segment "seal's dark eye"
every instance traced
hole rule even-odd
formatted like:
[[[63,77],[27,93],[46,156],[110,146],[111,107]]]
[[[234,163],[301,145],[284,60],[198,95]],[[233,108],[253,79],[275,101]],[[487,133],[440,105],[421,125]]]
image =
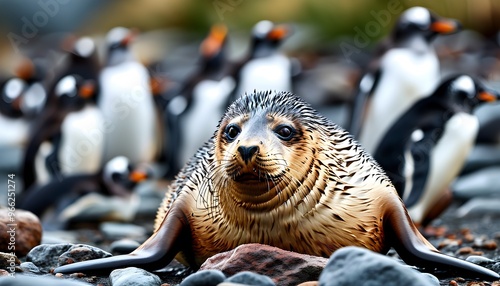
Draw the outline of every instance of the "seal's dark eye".
[[[274,131],[278,136],[281,140],[283,140],[287,141],[291,139],[295,133],[295,131],[291,126],[285,125],[279,125]]]
[[[232,141],[240,134],[241,130],[238,126],[234,124],[231,124],[226,127],[225,132],[226,138],[230,141]]]

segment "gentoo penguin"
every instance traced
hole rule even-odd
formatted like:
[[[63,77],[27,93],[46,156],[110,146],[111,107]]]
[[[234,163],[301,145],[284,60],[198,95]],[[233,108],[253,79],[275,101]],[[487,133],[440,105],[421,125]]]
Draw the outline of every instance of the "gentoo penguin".
[[[193,154],[210,138],[225,110],[230,96],[235,86],[235,82],[232,77],[226,75],[226,47],[227,27],[220,25],[214,25],[209,34],[200,45],[200,66],[185,82],[176,96],[169,101],[166,107],[166,123],[168,130],[165,148],[169,154],[167,177],[174,176]]]
[[[263,20],[254,25],[252,32],[250,51],[248,55],[238,64],[234,66],[233,74],[236,80],[236,88],[231,100],[232,101],[236,99],[246,92],[252,92],[255,90],[271,90],[292,91],[292,76],[294,66],[288,57],[280,52],[279,48],[285,38],[291,34],[291,27],[284,25],[277,25],[267,20]]]
[[[126,157],[119,156],[112,159],[105,164],[103,168],[94,173],[88,174],[75,174],[67,176],[61,179],[54,179],[43,185],[33,185],[25,192],[21,198],[20,208],[31,211],[36,215],[41,217],[45,211],[53,206],[57,208],[59,212],[64,213],[64,209],[76,202],[81,198],[91,193],[99,193],[106,197],[113,197],[113,196],[125,198],[130,196],[136,185],[140,182],[151,177],[151,171],[148,166],[144,165],[133,166]]]
[[[158,127],[157,116],[151,91],[149,74],[146,68],[136,60],[129,47],[136,33],[132,30],[121,27],[115,27],[107,35],[107,61],[100,74],[99,79],[101,92],[97,103],[102,112],[107,126],[105,134],[105,145],[104,162],[116,156],[125,156],[133,162],[152,162],[158,149],[155,133]]]
[[[53,93],[57,100],[53,105],[47,106],[36,122],[24,155],[23,176],[24,188],[26,189],[36,182],[42,184],[48,181],[51,176],[60,178],[65,175],[77,173],[91,173],[96,171],[100,168],[103,149],[103,143],[104,121],[100,111],[90,98],[94,95],[95,83],[90,80],[84,81],[77,75],[68,75],[58,81],[54,88]]]
[[[25,143],[29,127],[29,122],[38,115],[46,101],[46,91],[42,82],[45,74],[44,67],[38,61],[25,58],[16,69],[14,76],[6,79],[0,86],[0,129],[4,131],[0,136],[0,146],[21,146]]]
[[[420,225],[429,222],[427,218],[431,210],[436,215],[440,213],[438,207],[442,211],[447,205],[445,199],[448,195],[447,188],[459,173],[474,143],[479,127],[478,119],[472,113],[475,107],[484,102],[491,102],[500,99],[498,93],[487,90],[481,82],[467,75],[459,74],[444,80],[430,96],[421,99],[396,120],[382,138],[378,147],[374,153],[374,157],[387,173],[399,194],[403,199],[413,220]]]
[[[414,7],[405,11],[398,20],[390,36],[380,46],[368,68],[368,72],[363,76],[359,84],[358,92],[354,100],[351,113],[349,130],[360,142],[369,153],[374,152],[383,135],[395,120],[417,100],[432,93],[440,81],[439,62],[434,49],[431,45],[431,41],[439,34],[447,34],[459,30],[459,24],[453,20],[440,18],[425,8],[419,7]]]

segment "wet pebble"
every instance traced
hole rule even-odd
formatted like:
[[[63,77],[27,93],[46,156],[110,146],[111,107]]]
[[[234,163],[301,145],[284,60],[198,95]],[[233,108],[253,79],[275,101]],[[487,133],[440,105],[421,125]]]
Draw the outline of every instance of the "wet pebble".
[[[127,267],[129,268],[119,269],[113,270],[110,274],[110,280],[112,286],[132,286],[136,285],[151,286],[160,286],[162,283],[158,276],[140,268],[132,267]]]
[[[428,275],[424,275],[416,270],[401,264],[386,256],[358,247],[345,247],[338,250],[332,255],[320,277],[319,284],[324,286],[343,285],[357,285],[362,281],[370,281],[370,285],[412,285],[417,286],[439,285],[439,280],[432,278]]]
[[[490,259],[483,256],[473,255],[470,256],[465,259],[465,260],[475,264],[484,265],[486,265],[495,263],[495,261]]]
[[[180,286],[214,286],[219,284],[223,282],[226,278],[222,271],[216,270],[201,270],[185,278],[180,284]]]
[[[456,179],[452,187],[454,196],[459,199],[469,199],[479,197],[483,197],[500,196],[500,176],[497,175],[500,173],[500,167],[496,166],[494,167],[489,167],[478,170],[469,174],[464,175]]]
[[[42,233],[42,227],[38,217],[29,211],[19,210],[12,212],[5,208],[0,208],[0,251],[7,252],[13,251],[20,257],[24,256],[34,247],[41,243]]]
[[[0,269],[6,269],[10,267],[15,266],[13,267],[20,265],[21,262],[20,261],[15,254],[11,253],[8,253],[0,252]]]
[[[140,243],[134,240],[128,239],[119,239],[121,240],[114,241],[110,246],[110,250],[114,255],[121,254],[127,254],[133,251],[138,247],[140,246]]]
[[[456,210],[456,217],[461,218],[478,216],[485,215],[489,215],[496,216],[500,215],[500,207],[499,209],[500,202],[500,198],[483,198],[477,197],[479,198],[474,198],[468,201]]]
[[[144,227],[132,224],[119,223],[115,222],[105,222],[100,225],[100,229],[104,236],[110,239],[134,238],[141,239],[141,240],[147,235]]]
[[[70,279],[64,279],[56,278],[49,276],[37,276],[17,275],[17,273],[15,277],[4,277],[0,278],[0,286],[30,286],[34,285],[39,286],[90,286],[93,285],[83,282]]]
[[[39,274],[41,273],[40,270],[34,263],[30,262],[24,262],[20,264],[21,269],[25,272],[31,272],[29,273]]]
[[[239,273],[232,276],[224,281],[225,282],[235,283],[237,284],[248,285],[271,286],[275,286],[276,285],[270,277],[252,272],[246,271],[244,271]]]

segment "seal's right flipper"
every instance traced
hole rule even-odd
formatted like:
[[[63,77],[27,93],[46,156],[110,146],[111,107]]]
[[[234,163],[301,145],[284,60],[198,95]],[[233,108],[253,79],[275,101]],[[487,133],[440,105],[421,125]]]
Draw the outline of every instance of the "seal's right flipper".
[[[486,280],[491,281],[500,279],[500,275],[493,271],[478,265],[443,254],[437,250],[424,238],[413,224],[408,214],[404,209],[395,205],[397,202],[396,200],[390,207],[391,210],[386,213],[385,222],[385,228],[389,239],[392,239],[391,244],[395,249],[401,258],[407,263],[427,270],[432,272],[436,269],[444,269],[452,273],[460,276],[475,277]]]
[[[173,208],[169,212],[165,218],[162,225],[153,235],[134,251],[130,254],[74,263],[55,268],[54,273],[63,273],[67,274],[80,272],[87,273],[108,273],[115,269],[133,266],[151,271],[160,269],[168,265],[180,251],[186,251],[190,244],[190,240],[189,229],[187,219],[184,214],[180,210]]]

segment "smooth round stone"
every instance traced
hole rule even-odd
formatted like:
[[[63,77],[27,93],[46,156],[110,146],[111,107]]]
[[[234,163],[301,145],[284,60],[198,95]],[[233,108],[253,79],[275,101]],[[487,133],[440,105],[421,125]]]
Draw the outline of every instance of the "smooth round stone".
[[[139,268],[133,267],[127,267],[129,268],[119,269],[113,270],[110,274],[110,280],[112,286],[134,286],[138,285],[149,286],[160,286],[162,283],[158,276],[147,271]]]
[[[119,223],[113,222],[105,222],[100,225],[100,229],[104,235],[108,238],[112,239],[129,238],[142,238],[146,236],[146,231],[144,227],[132,224]]]
[[[34,263],[30,262],[24,262],[20,264],[21,269],[25,272],[29,272],[37,274],[40,274],[41,272],[40,270]]]
[[[238,283],[244,285],[251,285],[270,286],[274,286],[276,285],[270,277],[252,272],[247,271],[243,271],[232,276],[224,281],[225,282]]]
[[[136,248],[140,246],[140,243],[134,240],[128,239],[121,239],[111,243],[110,248],[111,253],[116,254],[127,254],[135,250]]]
[[[468,256],[465,260],[472,263],[482,265],[492,264],[496,262],[495,261],[490,259],[486,257],[474,255],[470,255],[472,256]]]
[[[183,280],[180,284],[180,286],[215,286],[223,282],[226,278],[222,271],[216,270],[202,270],[190,275]]]

